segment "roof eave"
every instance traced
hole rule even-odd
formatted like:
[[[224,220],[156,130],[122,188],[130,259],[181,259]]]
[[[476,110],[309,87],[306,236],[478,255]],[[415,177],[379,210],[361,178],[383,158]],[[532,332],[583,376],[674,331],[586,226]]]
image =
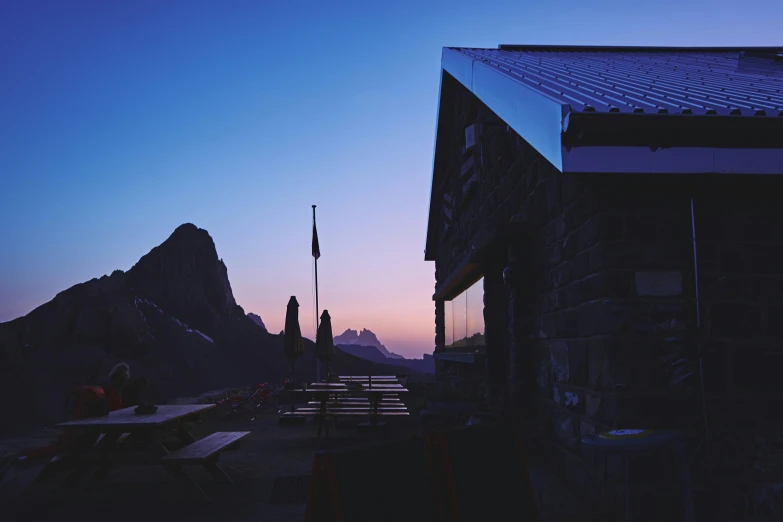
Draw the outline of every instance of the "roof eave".
[[[435,241],[435,210],[433,203],[436,188],[435,179],[438,166],[438,154],[439,134],[441,113],[440,108],[443,89],[443,70],[441,67],[441,72],[439,80],[438,102],[436,112],[435,132],[433,150],[432,176],[431,179],[431,191],[427,232],[425,246],[425,261],[434,261],[436,248]]]
[[[695,46],[691,47],[685,46],[612,46],[590,45],[574,45],[518,44],[500,44],[497,49],[508,51],[548,51],[571,52],[650,52],[658,53],[663,52],[740,52],[744,51],[769,52],[780,51],[780,46],[757,46],[753,47],[741,46]]]
[[[564,163],[564,173],[573,174],[642,174],[665,175],[726,174],[753,175],[783,175],[783,148],[731,148],[709,147],[674,147],[658,149],[642,146],[582,146],[563,151]]]
[[[563,173],[606,173],[695,174],[699,173],[734,174],[783,174],[783,117],[650,114],[572,113],[565,119],[562,137]]]
[[[558,169],[562,168],[560,135],[564,116],[570,111],[570,107],[541,95],[507,75],[501,74],[489,66],[462,53],[449,48],[444,48],[442,58],[442,69],[447,72],[485,104],[499,117]]]

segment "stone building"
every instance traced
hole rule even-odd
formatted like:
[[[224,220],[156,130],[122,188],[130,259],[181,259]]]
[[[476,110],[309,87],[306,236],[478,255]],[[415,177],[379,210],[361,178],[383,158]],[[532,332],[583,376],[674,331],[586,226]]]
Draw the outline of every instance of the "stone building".
[[[425,260],[435,261],[436,360],[440,379],[457,378],[459,365],[482,370],[493,409],[522,417],[563,477],[588,499],[600,496],[604,462],[585,452],[579,441],[586,434],[615,428],[676,428],[688,433],[699,512],[714,507],[707,520],[740,520],[747,516],[780,513],[783,490],[783,378],[783,228],[783,50],[762,48],[615,48],[546,46],[501,46],[497,49],[444,48]],[[621,484],[623,464],[610,458],[606,471]]]

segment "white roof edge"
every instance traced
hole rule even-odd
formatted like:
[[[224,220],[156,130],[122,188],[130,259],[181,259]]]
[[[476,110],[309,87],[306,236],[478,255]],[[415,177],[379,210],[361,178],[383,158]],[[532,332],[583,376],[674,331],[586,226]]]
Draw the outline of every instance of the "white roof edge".
[[[510,77],[500,73],[489,66],[462,53],[445,47],[442,53],[441,69],[447,72],[475,95],[535,149],[557,168],[562,171],[562,148],[561,139],[563,117],[570,111],[569,105],[564,105],[538,93]]]
[[[443,69],[441,69],[441,73],[439,79],[438,101],[437,103],[435,121],[435,132],[433,138],[433,143],[432,166],[431,173],[432,171],[430,193],[431,195],[432,193],[435,181],[435,174],[437,154],[438,132],[439,128],[440,108],[440,104],[442,95],[443,77]],[[430,210],[428,206],[428,212],[427,216],[428,220],[428,229],[425,238],[425,258],[427,249],[426,246],[430,231],[429,229]]]

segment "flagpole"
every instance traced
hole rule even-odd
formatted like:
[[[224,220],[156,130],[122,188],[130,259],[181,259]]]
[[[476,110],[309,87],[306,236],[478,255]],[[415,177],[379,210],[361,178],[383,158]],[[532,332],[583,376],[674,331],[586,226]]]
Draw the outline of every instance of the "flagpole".
[[[316,338],[320,320],[319,317],[318,289],[318,280],[317,263],[318,257],[314,257],[315,269],[315,290],[316,312]],[[316,364],[316,382],[320,382],[320,361],[321,360],[317,359]],[[316,229],[316,217],[315,213],[316,205],[312,205],[313,213],[313,222],[314,232]]]

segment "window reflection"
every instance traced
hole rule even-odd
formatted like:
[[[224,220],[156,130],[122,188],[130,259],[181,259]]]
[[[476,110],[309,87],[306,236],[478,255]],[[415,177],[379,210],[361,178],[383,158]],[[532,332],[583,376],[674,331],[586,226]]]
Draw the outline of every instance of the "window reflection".
[[[460,349],[477,347],[483,347],[485,343],[484,335],[485,331],[483,313],[483,277],[469,288],[451,301],[445,302],[445,342],[446,348]]]
[[[450,348],[453,344],[455,331],[454,330],[454,319],[453,315],[454,311],[453,301],[446,301],[444,304],[445,346]]]
[[[469,346],[483,346],[484,344],[483,291],[483,277],[465,292],[466,296],[466,301],[465,305],[466,313],[466,344]]]

